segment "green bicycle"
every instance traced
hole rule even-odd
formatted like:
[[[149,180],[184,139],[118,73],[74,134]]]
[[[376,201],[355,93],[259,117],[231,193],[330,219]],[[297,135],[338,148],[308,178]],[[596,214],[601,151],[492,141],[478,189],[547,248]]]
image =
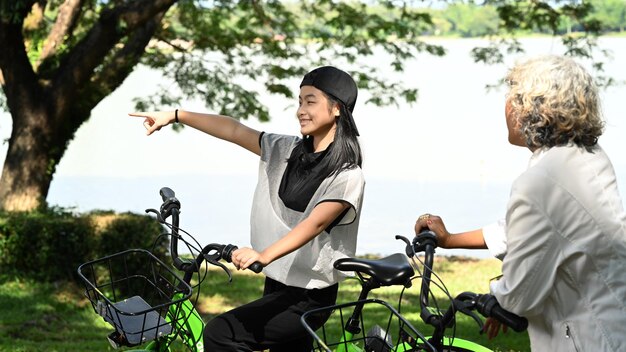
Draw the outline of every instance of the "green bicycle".
[[[201,269],[209,264],[217,266],[226,272],[230,281],[232,277],[227,267],[222,264],[220,260],[230,262],[231,254],[237,247],[233,245],[210,244],[202,248],[193,237],[179,228],[179,215],[180,203],[171,189],[164,187],[159,191],[163,201],[159,211],[150,208],[146,212],[155,214],[158,221],[170,229],[170,252],[174,267],[185,274],[181,277],[149,251],[142,249],[131,249],[82,264],[78,269],[78,273],[85,285],[85,294],[90,301],[95,312],[115,329],[108,337],[109,342],[114,348],[144,346],[140,351],[169,351],[173,343],[179,338],[188,350],[196,352],[204,351],[203,336],[204,322],[194,306],[200,294],[199,287],[209,271]],[[195,254],[193,260],[182,259],[178,254],[178,241],[185,244],[190,253]],[[198,281],[195,299],[192,298],[194,290],[190,283],[195,275]],[[258,262],[249,267],[258,274],[262,269],[262,265]],[[180,232],[187,234],[194,243],[184,239]],[[171,216],[171,224],[164,221]]]
[[[451,328],[454,332],[456,312],[461,312],[473,318],[482,330],[482,320],[472,311],[476,310],[485,317],[493,317],[518,332],[524,331],[528,324],[527,320],[503,309],[492,295],[463,292],[454,298],[449,294],[442,281],[437,277],[437,283],[432,279],[435,248],[437,244],[436,236],[430,231],[424,231],[414,237],[412,241],[402,236],[395,236],[406,243],[406,255],[398,253],[378,260],[371,260],[355,258],[345,258],[337,260],[333,266],[338,270],[356,272],[362,287],[358,301],[322,308],[305,313],[302,318],[302,323],[314,339],[314,350],[322,352],[384,352],[431,351],[486,352],[491,350],[474,342],[446,335],[446,330]],[[421,279],[420,299],[420,319],[433,328],[433,335],[425,336],[411,325],[397,310],[380,300],[366,299],[372,289],[384,286],[401,285],[408,289],[413,279]],[[340,322],[340,335],[332,334],[330,328],[324,325],[316,332],[308,324],[317,313],[332,311],[330,322]],[[429,296],[433,298],[430,287],[432,283],[440,288],[450,300],[451,304],[443,313],[435,302],[435,307],[429,306]],[[373,320],[364,313],[366,308],[381,304],[388,313],[383,314],[384,319]],[[424,251],[424,260],[419,266],[417,255]],[[419,275],[414,276],[413,266],[418,268]],[[409,261],[409,257],[412,261],[413,267]]]

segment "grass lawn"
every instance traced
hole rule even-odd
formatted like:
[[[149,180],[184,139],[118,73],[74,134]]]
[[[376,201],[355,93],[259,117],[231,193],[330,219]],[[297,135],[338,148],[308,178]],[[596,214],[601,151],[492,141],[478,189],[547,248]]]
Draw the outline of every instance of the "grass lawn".
[[[0,281],[0,351],[22,352],[29,351],[113,351],[105,338],[111,330],[110,326],[94,313],[90,304],[82,295],[82,286],[78,283],[44,283],[15,279]],[[264,276],[234,271],[233,280],[229,285],[226,275],[221,272],[212,270],[202,287],[201,294],[197,307],[201,314],[207,319],[227,310],[261,296]],[[435,270],[453,296],[464,291],[487,292],[489,279],[499,274],[501,264],[496,260],[485,260],[451,257],[438,257],[435,264]],[[460,314],[457,323],[456,336],[473,341],[497,351],[530,351],[527,333],[509,332],[491,341],[479,333],[479,327],[472,318]],[[402,303],[402,315],[424,334],[429,335],[431,330],[421,323],[418,307],[419,281],[414,281],[414,285],[404,292]],[[360,288],[356,280],[348,280],[340,286],[338,303],[345,303],[356,299]],[[384,300],[397,309],[400,287],[375,289],[370,297]],[[382,310],[365,312],[363,317],[382,315],[389,312],[381,306]],[[342,323],[332,317],[326,325],[332,330],[340,327]],[[437,298],[441,304],[445,305],[444,295],[439,294]]]

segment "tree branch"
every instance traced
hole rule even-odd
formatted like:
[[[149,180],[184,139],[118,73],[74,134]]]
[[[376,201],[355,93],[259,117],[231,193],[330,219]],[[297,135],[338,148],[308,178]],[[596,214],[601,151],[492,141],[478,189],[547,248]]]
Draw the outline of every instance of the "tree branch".
[[[113,8],[103,10],[98,20],[86,35],[70,52],[60,65],[57,75],[54,79],[55,93],[57,102],[62,103],[65,97],[72,93],[75,89],[87,84],[96,69],[123,38],[150,21],[156,16],[167,11],[177,0],[139,0],[119,5]]]
[[[251,0],[251,4],[255,13],[256,13],[261,22],[267,26],[271,26],[271,22],[261,5],[259,4],[258,0]]]
[[[2,73],[2,85],[10,110],[14,111],[19,107],[14,105],[20,100],[17,98],[25,98],[34,104],[37,100],[35,97],[41,98],[41,89],[34,71],[27,56],[22,33],[23,20],[28,12],[25,7],[30,9],[35,1],[28,4],[22,4],[25,8],[14,8],[15,12],[11,14],[7,11],[0,19],[0,46],[3,48],[0,51],[0,69]],[[22,13],[17,14],[18,11]]]
[[[56,53],[58,47],[64,40],[65,36],[72,32],[73,29],[81,12],[84,0],[65,0],[63,4],[60,6],[58,15],[53,27],[45,41],[40,57],[35,66],[37,67],[45,60]]]
[[[132,71],[143,55],[147,46],[160,24],[165,12],[161,12],[152,18],[142,26],[133,32],[124,46],[114,54],[113,58],[92,78],[88,86],[85,90],[88,93],[82,98],[89,111],[118,87],[119,87]]]
[[[167,39],[162,36],[158,35],[155,35],[154,38],[155,39],[159,42],[161,42],[169,46],[175,50],[184,53],[189,51],[192,46],[193,46],[191,42],[182,42],[181,40],[177,40],[178,43],[175,43],[174,41]],[[159,44],[158,43],[155,45],[159,46]]]

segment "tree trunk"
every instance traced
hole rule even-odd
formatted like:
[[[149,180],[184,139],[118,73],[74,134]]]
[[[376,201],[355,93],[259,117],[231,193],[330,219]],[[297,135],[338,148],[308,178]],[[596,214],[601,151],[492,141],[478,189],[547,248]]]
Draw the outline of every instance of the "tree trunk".
[[[44,205],[55,170],[75,132],[89,118],[91,110],[122,83],[139,61],[165,13],[177,0],[144,0],[125,3],[103,10],[94,25],[71,50],[58,58],[42,57],[42,62],[36,73],[27,57],[22,32],[23,21],[34,1],[29,0],[25,3],[14,3],[14,17],[0,15],[0,54],[1,83],[13,121],[13,126],[5,162],[0,180],[0,209],[11,211],[23,211],[34,210]],[[64,4],[68,16],[60,16],[59,22],[49,39],[58,42],[73,26],[77,11],[82,4],[81,0],[66,0]],[[45,61],[54,59],[60,62],[48,66]],[[53,55],[57,52],[51,47],[45,52]]]
[[[62,154],[60,147],[66,143],[56,143],[53,129],[48,122],[55,120],[44,110],[25,103],[28,108],[18,112],[23,117],[14,119],[14,124],[0,182],[0,208],[9,211],[26,211],[35,209],[45,205],[45,201],[55,168],[59,161]]]
[[[47,116],[53,109],[46,108],[49,95],[39,82],[29,62],[26,52],[22,35],[22,22],[9,20],[5,17],[0,17],[0,42],[4,48],[0,53],[0,65],[4,79],[2,87],[6,97],[6,101],[13,119],[13,126],[5,162],[0,180],[0,208],[6,210],[30,210],[39,206],[45,198],[52,176],[53,167],[57,163],[50,160],[50,154],[54,151],[52,138],[53,132],[49,125],[55,121]],[[29,10],[29,6],[25,6],[22,10],[24,15]]]

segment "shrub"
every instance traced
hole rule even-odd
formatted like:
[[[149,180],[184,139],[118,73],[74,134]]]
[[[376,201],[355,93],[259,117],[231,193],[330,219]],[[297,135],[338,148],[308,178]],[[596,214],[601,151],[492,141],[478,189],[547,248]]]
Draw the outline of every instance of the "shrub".
[[[15,212],[3,214],[0,223],[0,264],[3,274],[14,276],[23,276],[46,280],[55,280],[74,277],[78,265],[89,257],[94,247],[94,228],[88,218],[84,216],[76,216],[70,213],[56,209],[49,209],[44,211],[28,212]]]
[[[131,248],[140,248],[152,250],[157,257],[164,259],[167,252],[168,238],[158,236],[163,232],[163,227],[155,220],[149,216],[129,213],[117,214],[110,212],[96,212],[85,214],[75,214],[65,210],[54,208],[41,211],[0,213],[0,271],[4,277],[26,277],[49,281],[77,278],[77,268],[82,263]]]
[[[150,250],[159,258],[163,260],[166,256],[169,242],[167,238],[163,236],[159,237],[164,231],[163,226],[157,222],[154,218],[147,215],[140,215],[133,213],[127,213],[117,214],[110,212],[100,212],[92,212],[90,216],[96,227],[98,236],[98,249],[97,254],[99,257],[119,252],[127,249],[140,248]]]

